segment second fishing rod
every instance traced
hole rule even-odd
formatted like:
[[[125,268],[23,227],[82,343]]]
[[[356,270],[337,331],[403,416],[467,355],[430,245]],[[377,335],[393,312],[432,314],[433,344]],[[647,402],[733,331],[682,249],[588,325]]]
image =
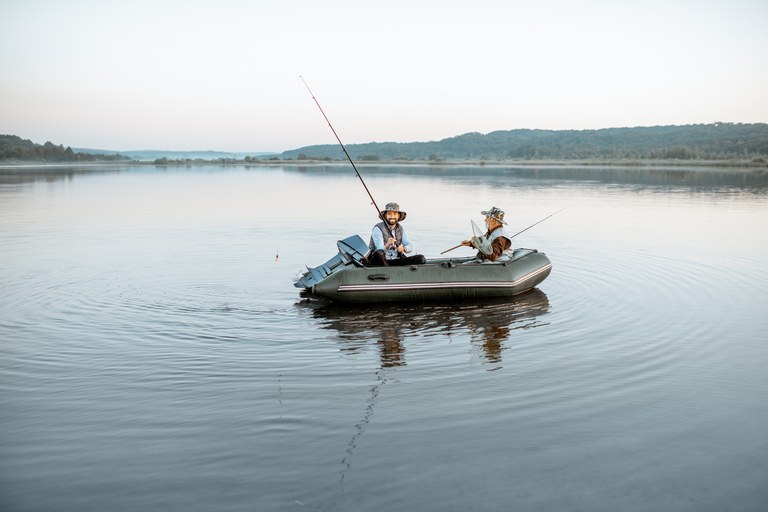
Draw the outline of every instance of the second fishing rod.
[[[565,209],[565,206],[555,212],[532,224],[509,237],[510,240],[520,234],[524,232],[542,222],[546,220]],[[451,251],[463,246],[463,244],[459,244],[446,250],[441,252],[440,254],[444,254]]]

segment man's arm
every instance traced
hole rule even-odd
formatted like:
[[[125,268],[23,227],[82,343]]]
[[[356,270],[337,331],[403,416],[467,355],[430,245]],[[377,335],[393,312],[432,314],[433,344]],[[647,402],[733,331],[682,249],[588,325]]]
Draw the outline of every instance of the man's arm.
[[[376,250],[386,251],[385,250],[383,235],[382,231],[377,227],[379,226],[374,226],[372,233],[372,239]]]
[[[407,236],[405,229],[403,229],[402,234],[402,239],[401,241],[404,248],[404,253],[408,253],[412,252],[412,246]]]

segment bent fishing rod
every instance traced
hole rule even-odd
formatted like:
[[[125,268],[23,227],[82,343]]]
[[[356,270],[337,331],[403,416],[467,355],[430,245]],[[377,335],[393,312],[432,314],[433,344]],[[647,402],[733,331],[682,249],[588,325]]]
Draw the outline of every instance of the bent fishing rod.
[[[302,81],[328,124],[335,137],[353,168],[357,176],[360,180],[377,212],[377,216],[387,225],[386,217],[382,214],[373,197],[370,191],[365,183],[354,162],[351,158],[345,147],[319,103],[301,74],[299,77]]]
[[[565,206],[555,212],[540,220],[529,226],[509,237],[510,240],[520,234],[524,232],[538,224],[544,221],[565,209]],[[459,244],[446,250],[440,253],[443,254],[458,248],[462,246],[462,244]]]

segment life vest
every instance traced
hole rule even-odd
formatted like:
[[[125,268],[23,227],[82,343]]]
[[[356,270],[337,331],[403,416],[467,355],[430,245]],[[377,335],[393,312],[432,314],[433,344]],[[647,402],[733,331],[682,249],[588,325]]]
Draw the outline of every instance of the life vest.
[[[378,228],[382,233],[385,246],[387,242],[392,237],[396,238],[397,242],[396,246],[402,245],[403,229],[399,222],[397,223],[394,230],[394,235],[387,224],[381,222],[374,227]],[[391,249],[385,249],[385,255],[388,260],[399,258],[399,254],[396,248]],[[373,241],[373,237],[371,237],[369,244],[370,251],[374,251],[377,250]]]
[[[495,239],[499,237],[507,238],[510,242],[510,247],[504,251],[502,253],[495,261],[505,261],[509,260],[512,256],[514,252],[511,243],[511,238],[504,229],[503,226],[494,229],[491,233],[486,233],[486,237],[489,244],[492,244]],[[481,259],[487,259],[483,256],[477,255]]]

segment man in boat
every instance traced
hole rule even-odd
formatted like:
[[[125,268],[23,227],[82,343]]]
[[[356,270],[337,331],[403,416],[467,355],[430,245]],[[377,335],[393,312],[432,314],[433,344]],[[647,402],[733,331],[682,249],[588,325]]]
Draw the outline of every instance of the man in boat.
[[[368,259],[368,266],[389,266],[422,264],[426,261],[424,255],[417,255],[407,256],[413,250],[410,242],[401,223],[406,217],[406,212],[400,210],[398,203],[391,202],[386,205],[385,210],[380,212],[381,218],[387,222],[380,222],[374,226],[369,244],[370,252]]]
[[[510,238],[503,226],[507,224],[504,220],[504,212],[495,206],[487,211],[482,211],[481,214],[485,216],[485,223],[487,230],[485,234],[485,240],[476,240],[480,237],[475,237],[471,240],[462,241],[461,245],[473,247],[479,250],[476,259],[482,262],[506,261],[511,258],[513,250]]]

